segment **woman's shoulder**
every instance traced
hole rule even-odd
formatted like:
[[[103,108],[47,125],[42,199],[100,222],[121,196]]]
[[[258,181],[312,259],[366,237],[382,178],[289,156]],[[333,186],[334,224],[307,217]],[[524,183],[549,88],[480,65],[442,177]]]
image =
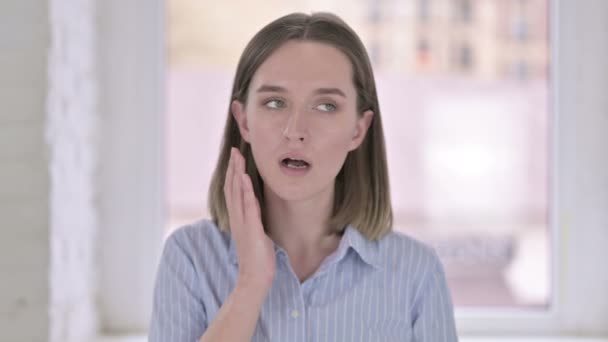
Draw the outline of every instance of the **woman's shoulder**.
[[[213,252],[211,253],[224,252],[228,250],[230,238],[229,233],[221,231],[215,223],[211,219],[204,218],[181,226],[172,231],[167,238],[165,242],[166,246],[175,245],[189,255]]]
[[[393,230],[378,241],[379,251],[384,262],[395,268],[420,268],[437,267],[440,263],[439,259],[434,247],[411,236],[400,231]]]

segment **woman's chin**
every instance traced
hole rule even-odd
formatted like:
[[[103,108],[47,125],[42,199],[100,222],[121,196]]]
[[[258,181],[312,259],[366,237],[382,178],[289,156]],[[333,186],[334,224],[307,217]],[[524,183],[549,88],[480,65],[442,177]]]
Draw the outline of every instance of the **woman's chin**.
[[[272,196],[278,199],[283,201],[296,202],[311,199],[314,195],[314,191],[310,191],[313,189],[310,185],[302,184],[293,184],[295,183],[287,184],[270,184],[266,183],[267,190],[269,190],[272,192]]]
[[[306,200],[313,196],[312,195],[311,193],[303,192],[302,191],[298,189],[289,188],[285,187],[287,188],[278,189],[278,191],[273,191],[278,198],[284,201],[296,202]]]
[[[320,184],[312,177],[287,177],[283,174],[279,173],[280,174],[274,174],[270,177],[261,177],[265,180],[264,182],[265,192],[270,191],[274,197],[280,200],[294,202],[311,200],[317,197],[324,192],[323,188],[326,186],[332,186],[331,183],[324,186]]]

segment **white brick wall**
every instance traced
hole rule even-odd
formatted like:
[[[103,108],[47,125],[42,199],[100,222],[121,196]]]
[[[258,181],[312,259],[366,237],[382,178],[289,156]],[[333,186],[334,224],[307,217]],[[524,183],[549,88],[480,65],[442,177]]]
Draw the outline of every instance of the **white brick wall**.
[[[97,90],[95,50],[95,21],[94,0],[65,1],[61,0],[9,0],[0,2],[0,125],[0,223],[2,227],[0,269],[0,341],[14,342],[23,341],[83,341],[92,338],[97,331],[96,292],[96,254],[95,241],[98,223],[94,177],[98,159],[96,94]]]
[[[49,86],[47,113],[46,138],[50,154],[49,163],[51,187],[50,248],[50,342],[80,342],[95,335],[97,328],[96,298],[97,294],[97,250],[95,244],[98,226],[95,173],[98,162],[98,134],[99,126],[97,112],[96,35],[95,0],[68,1],[64,0],[51,0],[48,5],[52,35],[48,66]]]

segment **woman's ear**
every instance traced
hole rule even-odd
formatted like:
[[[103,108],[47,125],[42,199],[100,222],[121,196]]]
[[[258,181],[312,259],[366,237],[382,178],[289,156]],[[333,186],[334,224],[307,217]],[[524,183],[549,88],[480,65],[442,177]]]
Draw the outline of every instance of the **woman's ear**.
[[[243,139],[248,143],[250,143],[250,136],[245,109],[244,104],[237,100],[234,100],[231,104],[231,112],[234,118],[237,123],[240,133]]]
[[[370,126],[372,122],[373,118],[374,112],[370,110],[368,110],[363,113],[361,117],[357,119],[357,121],[351,142],[350,151],[357,149],[363,141]]]

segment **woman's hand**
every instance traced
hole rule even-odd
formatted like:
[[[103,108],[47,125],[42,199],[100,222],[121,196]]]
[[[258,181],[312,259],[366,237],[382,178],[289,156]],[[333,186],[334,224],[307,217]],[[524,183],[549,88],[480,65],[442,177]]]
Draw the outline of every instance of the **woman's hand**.
[[[266,235],[261,219],[261,213],[259,203],[254,193],[250,177],[245,172],[245,160],[237,148],[231,148],[231,154],[224,185],[224,192],[229,216],[230,230],[236,245],[239,267],[238,282],[263,287],[269,289],[274,277],[276,266],[276,259],[272,240]]]

